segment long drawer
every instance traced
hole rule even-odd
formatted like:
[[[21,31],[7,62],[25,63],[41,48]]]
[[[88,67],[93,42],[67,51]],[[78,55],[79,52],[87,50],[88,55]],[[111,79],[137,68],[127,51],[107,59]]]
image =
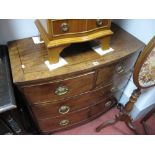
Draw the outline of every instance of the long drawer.
[[[43,133],[47,133],[56,131],[60,129],[64,129],[70,127],[74,125],[81,124],[79,123],[85,122],[89,120],[98,116],[109,109],[114,103],[116,101],[112,100],[114,99],[108,98],[107,99],[96,104],[90,107],[85,108],[70,114],[65,115],[60,117],[52,118],[42,119],[38,120],[38,123],[40,128]]]
[[[108,86],[97,89],[97,90],[85,93],[79,96],[74,97],[70,99],[57,102],[51,102],[40,104],[34,104],[32,105],[32,109],[35,115],[38,119],[43,119],[51,117],[56,117],[71,113],[74,111],[79,110],[79,109],[93,105],[94,105],[100,101],[105,99],[106,97],[111,95],[112,96],[111,92],[112,86],[113,85],[108,85]]]
[[[59,100],[63,98],[69,97],[91,90],[93,87],[94,76],[94,72],[90,72],[90,73],[85,74],[74,77],[73,77],[66,79],[49,83],[40,84],[36,85],[32,85],[23,87],[24,94],[30,103],[36,103],[52,101]]]
[[[106,28],[110,27],[110,23],[111,21],[107,19],[88,19],[90,20],[82,19],[63,19],[59,20],[52,20],[52,27],[50,28],[53,33],[53,37],[60,35],[61,35],[73,34],[80,33],[93,30],[100,28]]]

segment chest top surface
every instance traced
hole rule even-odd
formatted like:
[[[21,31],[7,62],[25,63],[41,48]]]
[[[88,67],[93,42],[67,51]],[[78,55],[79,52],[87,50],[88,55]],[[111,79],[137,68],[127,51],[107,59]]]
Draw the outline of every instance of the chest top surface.
[[[144,43],[143,43],[128,33],[117,26],[112,24],[111,30],[115,33],[112,37],[111,44],[110,46],[115,50],[110,53],[103,56],[99,55],[90,48],[87,43],[83,44],[78,44],[72,45],[64,50],[61,56],[64,57],[68,64],[52,71],[50,71],[44,63],[48,58],[47,50],[44,44],[34,44],[32,38],[28,38],[10,42],[8,45],[9,50],[9,54],[12,72],[13,78],[13,82],[17,84],[24,84],[35,81],[47,80],[51,79],[55,79],[61,76],[61,78],[70,75],[77,73],[81,73],[87,71],[91,71],[97,67],[104,66],[124,58],[129,55],[137,51],[142,49],[144,47]],[[95,61],[99,62],[96,67],[93,62],[97,62]]]

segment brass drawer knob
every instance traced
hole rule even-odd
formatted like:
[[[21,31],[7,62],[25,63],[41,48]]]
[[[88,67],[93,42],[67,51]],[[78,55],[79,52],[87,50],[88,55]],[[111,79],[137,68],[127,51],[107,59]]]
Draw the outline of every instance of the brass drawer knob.
[[[69,124],[69,120],[61,120],[59,123],[60,126],[65,126]]]
[[[67,32],[69,30],[69,26],[68,23],[62,23],[61,25],[61,29],[63,32]]]
[[[65,114],[69,112],[70,111],[70,107],[65,105],[63,107],[62,105],[59,109],[59,113],[61,114]]]
[[[117,91],[117,88],[115,86],[111,88],[111,92],[113,93]]]
[[[96,22],[97,27],[98,26],[102,26],[103,24],[103,20],[101,19],[97,19]]]
[[[123,68],[126,68],[122,65],[120,65],[116,67],[116,72],[120,74],[124,72],[126,70]]]
[[[112,103],[112,101],[109,101],[105,103],[105,107],[109,107]]]
[[[69,89],[65,86],[61,86],[59,87],[55,90],[55,94],[60,96],[65,94],[68,93]]]

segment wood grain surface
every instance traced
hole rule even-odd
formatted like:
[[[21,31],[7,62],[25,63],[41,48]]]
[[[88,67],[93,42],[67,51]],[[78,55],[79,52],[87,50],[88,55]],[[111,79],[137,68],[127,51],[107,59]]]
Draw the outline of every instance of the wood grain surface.
[[[68,63],[66,66],[64,66],[52,71],[49,71],[47,67],[44,62],[44,61],[48,59],[47,51],[44,44],[40,44],[38,45],[34,44],[32,38],[23,39],[16,41],[10,42],[8,46],[9,48],[9,53],[11,64],[13,79],[14,83],[20,84],[24,84],[32,82],[38,82],[42,80],[49,80],[58,78],[61,74],[61,78],[81,72],[91,71],[97,67],[92,63],[97,61],[99,63],[99,67],[105,66],[124,58],[137,51],[143,49],[144,45],[141,41],[137,40],[136,38],[114,25],[113,24],[112,29],[116,35],[112,35],[111,46],[115,51],[111,53],[101,56],[99,55],[90,48],[88,44],[75,45],[70,47],[67,49],[62,53],[62,57],[64,57]],[[24,68],[22,68],[22,65],[24,65]]]

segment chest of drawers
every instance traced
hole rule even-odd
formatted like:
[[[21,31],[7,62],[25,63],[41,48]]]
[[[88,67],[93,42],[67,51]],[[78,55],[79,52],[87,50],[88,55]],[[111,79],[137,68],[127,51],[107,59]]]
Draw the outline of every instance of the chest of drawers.
[[[22,95],[25,102],[33,119],[41,133],[48,134],[59,130],[66,129],[80,125],[98,117],[99,116],[110,109],[120,98],[123,91],[131,75],[134,64],[139,53],[144,48],[144,44],[129,34],[113,24],[112,29],[115,34],[112,38],[111,47],[116,50],[111,53],[101,56],[89,48],[87,44],[76,44],[71,46],[63,52],[62,57],[64,57],[68,63],[68,64],[50,72],[44,62],[47,58],[47,50],[44,44],[35,45],[31,38],[10,42],[8,46],[14,85],[19,91],[19,95]]]

